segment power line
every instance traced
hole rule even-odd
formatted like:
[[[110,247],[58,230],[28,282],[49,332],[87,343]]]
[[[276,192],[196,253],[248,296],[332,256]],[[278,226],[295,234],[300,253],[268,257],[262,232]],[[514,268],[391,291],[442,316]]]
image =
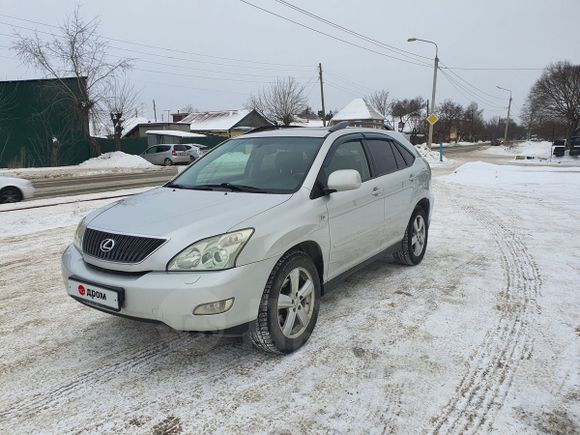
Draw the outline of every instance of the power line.
[[[406,57],[414,56],[416,57],[430,60],[431,58],[408,51],[385,43],[347,28],[332,21],[297,6],[284,0],[272,0],[309,17],[324,23],[351,35],[393,52],[399,55],[408,56]]]
[[[471,101],[479,102],[482,106],[498,110],[503,110],[504,108],[496,105],[488,100],[484,100],[479,96],[475,94],[468,88],[455,79],[443,70],[441,70],[442,74],[446,78],[453,88],[455,88],[466,100]]]
[[[504,98],[496,95],[494,95],[482,90],[462,77],[458,74],[452,70],[448,70],[448,72],[467,85],[471,87],[483,95],[499,100],[504,100]],[[443,65],[443,69],[447,69],[446,66],[441,63]]]
[[[341,38],[319,30],[294,20],[249,2],[245,0],[239,0],[239,1],[264,12],[277,17],[294,24],[312,31],[323,35],[330,38],[355,47],[385,57],[415,65],[430,68],[430,66],[424,63],[420,63],[411,61],[393,56],[387,54],[358,44]]]
[[[445,69],[454,70],[462,70],[485,71],[541,71],[546,68],[530,67],[460,67],[450,66]]]
[[[284,67],[293,67],[310,68],[310,65],[286,64],[274,63],[243,59],[244,58],[232,58],[212,55],[196,52],[177,49],[159,46],[121,39],[104,36],[102,38],[110,41],[117,42],[159,50],[183,54],[193,55],[197,56],[229,61],[265,65]],[[37,21],[0,13],[0,16],[11,19],[35,24],[57,29],[61,27]],[[33,29],[27,29],[30,30],[37,31]],[[16,25],[8,24],[17,27]]]

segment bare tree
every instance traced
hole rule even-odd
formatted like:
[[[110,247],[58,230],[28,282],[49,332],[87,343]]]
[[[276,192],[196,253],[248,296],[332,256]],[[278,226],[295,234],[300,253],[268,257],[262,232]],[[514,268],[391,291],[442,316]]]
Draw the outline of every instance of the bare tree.
[[[304,94],[304,86],[299,83],[292,77],[284,79],[278,79],[268,87],[264,88],[260,94],[256,96],[252,96],[247,106],[258,111],[272,121],[284,125],[288,125],[295,121],[298,114],[305,110],[307,106],[307,100]]]
[[[411,123],[413,128],[417,128],[418,125],[422,117],[422,111],[425,106],[425,100],[421,97],[416,97],[412,99],[402,99],[393,101],[391,108],[391,116],[399,118],[403,130],[408,123]]]
[[[573,65],[566,61],[551,64],[547,67],[542,75],[533,86],[528,97],[528,103],[530,107],[530,111],[541,118],[555,122],[563,122],[566,126],[566,133],[568,140],[580,125],[580,65]]]
[[[116,150],[121,151],[121,138],[124,127],[125,117],[136,109],[137,105],[137,98],[139,94],[131,84],[125,79],[115,78],[108,81],[106,93],[104,97],[104,104],[107,114],[110,118],[113,126],[112,132]]]
[[[37,32],[32,36],[27,36],[16,34],[16,41],[12,47],[24,62],[35,67],[40,70],[47,76],[57,80],[63,92],[71,101],[73,106],[82,116],[84,133],[89,140],[96,154],[100,154],[100,148],[97,142],[90,138],[90,123],[96,123],[102,110],[103,97],[108,81],[112,79],[119,73],[131,68],[130,60],[123,58],[112,61],[108,59],[109,43],[99,35],[99,23],[96,18],[86,21],[80,16],[80,9],[78,4],[72,15],[68,16],[59,28],[58,34],[47,40],[43,40]],[[62,79],[66,77],[76,77],[75,85],[71,85]]]
[[[386,117],[389,113],[391,109],[391,103],[389,99],[389,91],[385,90],[378,90],[364,97],[364,101],[379,111],[382,115]]]

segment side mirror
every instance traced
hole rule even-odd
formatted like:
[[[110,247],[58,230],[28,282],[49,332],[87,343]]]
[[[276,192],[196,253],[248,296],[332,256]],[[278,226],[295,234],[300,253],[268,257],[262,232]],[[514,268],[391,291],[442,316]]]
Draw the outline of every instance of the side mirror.
[[[332,172],[328,178],[326,193],[345,191],[358,189],[362,184],[361,177],[358,171],[353,169],[343,169]]]

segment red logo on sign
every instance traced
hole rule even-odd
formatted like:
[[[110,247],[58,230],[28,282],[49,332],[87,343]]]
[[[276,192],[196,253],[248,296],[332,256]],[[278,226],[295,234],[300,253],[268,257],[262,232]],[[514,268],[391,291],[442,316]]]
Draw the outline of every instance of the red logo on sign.
[[[86,294],[86,290],[84,286],[83,285],[79,285],[78,287],[78,291],[81,296],[84,296]]]

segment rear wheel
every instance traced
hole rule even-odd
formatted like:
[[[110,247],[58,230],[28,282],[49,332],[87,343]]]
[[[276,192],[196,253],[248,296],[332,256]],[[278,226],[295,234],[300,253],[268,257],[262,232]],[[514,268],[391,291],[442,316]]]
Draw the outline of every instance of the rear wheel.
[[[255,345],[266,352],[286,354],[290,353],[304,345],[310,336],[316,323],[320,304],[320,282],[317,270],[311,258],[303,252],[294,251],[284,255],[275,266],[269,278],[261,300],[257,321],[250,333],[250,337]]]
[[[171,159],[170,158],[166,158],[164,161],[164,165],[166,166],[170,166],[174,164],[173,163]]]
[[[401,246],[400,250],[394,254],[395,259],[402,264],[407,265],[416,265],[420,263],[424,257],[427,245],[428,235],[427,217],[423,208],[416,207],[407,227]]]
[[[10,186],[3,188],[0,192],[0,203],[10,203],[22,201],[23,197],[22,192],[18,188]]]

